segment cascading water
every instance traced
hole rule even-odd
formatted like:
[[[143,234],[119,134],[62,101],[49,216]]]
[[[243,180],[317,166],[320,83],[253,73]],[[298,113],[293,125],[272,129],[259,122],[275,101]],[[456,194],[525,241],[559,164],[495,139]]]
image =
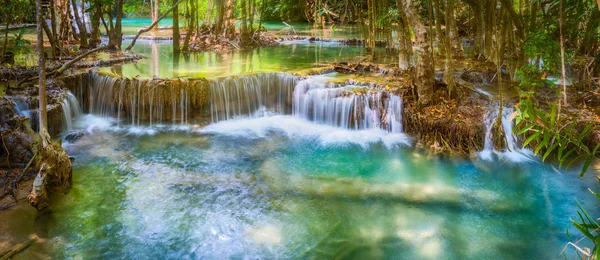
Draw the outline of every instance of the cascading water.
[[[514,108],[504,107],[502,109],[502,119],[501,117],[503,132],[504,130],[505,144],[506,146],[504,151],[499,151],[495,149],[493,141],[493,127],[499,112],[499,108],[496,108],[485,115],[484,122],[486,126],[486,130],[484,148],[479,154],[481,159],[490,161],[494,159],[494,156],[507,160],[515,162],[528,161],[533,157],[532,153],[528,149],[520,148],[517,142],[517,138],[513,131],[514,123],[510,118],[514,111]]]
[[[30,105],[25,97],[15,96],[8,98],[13,104],[16,111],[20,116],[30,117],[31,119],[31,114],[32,106]]]
[[[294,88],[298,80],[298,77],[283,73],[262,73],[262,74],[234,77],[226,77],[213,80],[210,84],[211,118],[213,123],[238,117],[259,116],[263,116],[256,111],[270,111],[279,114],[290,114],[289,109]]]
[[[71,88],[85,109],[87,113],[98,116],[112,118],[116,118],[117,126],[126,125],[138,127],[147,123],[151,126],[158,124],[185,125],[199,121],[205,114],[208,101],[208,84],[206,80],[182,80],[178,79],[168,80],[150,80],[121,78],[90,72],[86,77],[82,77]]]
[[[81,116],[82,114],[82,109],[76,97],[69,91],[67,91],[66,96],[61,103],[62,110],[63,114],[63,126],[67,131],[71,131],[73,128],[73,120]]]
[[[393,133],[398,133],[402,132],[402,120],[401,116],[402,108],[402,102],[400,97],[385,91],[370,89],[366,91],[363,89],[356,89],[358,86],[351,85],[341,86],[335,84],[318,82],[307,78],[306,80],[300,81],[294,90],[293,109],[293,115],[306,120],[329,125],[346,129],[362,130],[366,129],[379,128],[386,130]]]
[[[79,83],[72,87],[73,93],[68,97],[77,97],[88,113],[98,116],[114,118],[118,127],[125,125],[137,127],[147,123],[151,126],[160,124],[185,125],[194,124],[207,118],[209,109],[212,123],[239,118],[254,118],[272,115],[290,115],[308,121],[349,130],[379,129],[392,133],[402,133],[402,101],[400,97],[387,91],[368,86],[327,83],[332,79],[330,75],[312,76],[304,78],[284,73],[263,73],[252,75],[218,78],[210,81],[202,80],[193,81],[177,80],[149,80],[118,78],[91,72],[86,77],[79,79]],[[73,111],[64,111],[65,117],[73,115]],[[67,129],[71,127],[67,121]]]

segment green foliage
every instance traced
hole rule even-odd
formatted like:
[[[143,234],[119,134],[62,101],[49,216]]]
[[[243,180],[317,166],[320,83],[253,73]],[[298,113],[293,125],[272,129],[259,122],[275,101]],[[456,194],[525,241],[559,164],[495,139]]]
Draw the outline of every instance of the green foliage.
[[[551,33],[556,30],[556,25],[550,25],[541,29],[531,32],[529,40],[524,45],[525,53],[536,59],[539,59],[539,66],[542,71],[555,72],[561,67],[560,55],[556,55],[560,52],[560,46],[557,41],[550,36]]]
[[[569,243],[567,247],[570,245],[576,249],[579,256],[584,259],[600,259],[600,250],[598,250],[598,244],[600,244],[600,225],[599,223],[600,219],[594,219],[578,202],[577,204],[579,209],[577,213],[579,218],[575,220],[571,219],[572,223],[581,234],[583,234],[583,238]],[[585,239],[587,239],[592,242],[593,247],[591,249],[587,248],[582,248],[577,244]],[[600,201],[600,194],[593,191],[590,188],[589,191]],[[598,180],[600,181],[600,177]]]
[[[26,29],[22,29],[17,32],[12,33],[12,35],[8,37],[9,46],[13,48],[9,50],[16,54],[20,54],[31,53],[34,51],[31,47],[31,41],[24,39],[23,37],[26,32]]]
[[[545,79],[544,75],[548,71],[554,71],[556,66],[550,57],[549,62],[540,67],[532,65],[525,66],[517,72],[520,79],[521,94],[519,103],[516,107],[516,125],[515,130],[519,136],[527,136],[522,146],[534,148],[534,153],[541,156],[544,162],[551,156],[558,161],[559,167],[568,169],[575,163],[583,162],[580,173],[580,177],[584,176],[592,162],[600,158],[600,143],[593,147],[588,147],[586,140],[597,128],[593,121],[583,125],[579,117],[570,118],[560,112],[560,101],[549,105],[549,108],[543,109],[535,101],[535,93],[543,87],[554,87],[553,83]],[[586,259],[598,259],[599,253],[597,246],[600,241],[600,227],[597,221],[588,214],[578,202],[578,220],[571,220],[573,224],[593,245],[593,249],[580,248],[577,244],[580,240],[568,244],[575,248],[578,254],[584,254]],[[560,99],[561,89],[555,87],[557,99]],[[540,47],[538,54],[546,55]],[[600,195],[590,190],[599,200]]]
[[[400,19],[400,15],[397,9],[395,8],[388,7],[385,11],[380,13],[377,17],[376,24],[379,27],[385,27],[390,24],[394,22],[398,22]]]
[[[554,155],[557,160],[561,169],[564,165],[567,169],[575,163],[583,161],[580,176],[582,177],[586,172],[591,163],[599,158],[600,143],[591,149],[585,144],[585,140],[596,128],[595,124],[589,122],[581,131],[578,127],[579,119],[567,118],[559,113],[556,103],[552,105],[549,113],[538,108],[532,100],[530,93],[526,93],[521,99],[516,109],[516,130],[518,134],[528,136],[522,145],[532,147],[535,154],[542,155],[542,160],[546,160],[550,155]]]

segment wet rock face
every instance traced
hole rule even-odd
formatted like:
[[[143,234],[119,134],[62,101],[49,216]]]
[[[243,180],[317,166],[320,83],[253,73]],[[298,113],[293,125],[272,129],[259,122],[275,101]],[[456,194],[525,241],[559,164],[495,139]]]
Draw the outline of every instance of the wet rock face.
[[[3,143],[1,148],[0,146],[0,168],[6,169],[11,168],[23,168],[29,161],[33,155],[32,146],[34,142],[34,132],[28,129],[30,131],[19,129],[8,129],[2,131],[2,135]],[[28,122],[24,122],[24,124],[28,124]],[[7,148],[9,153],[7,155]]]

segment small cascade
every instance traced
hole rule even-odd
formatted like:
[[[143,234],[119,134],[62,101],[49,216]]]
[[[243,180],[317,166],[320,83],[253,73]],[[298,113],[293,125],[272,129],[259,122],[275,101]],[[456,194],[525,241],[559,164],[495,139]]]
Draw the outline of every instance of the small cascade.
[[[372,89],[357,89],[358,86],[353,85],[341,86],[334,84],[316,82],[309,79],[299,82],[294,90],[293,109],[293,115],[306,120],[342,128],[347,129],[362,130],[366,129],[379,128],[386,130],[393,133],[398,133],[402,132],[402,102],[400,97],[385,91]]]
[[[31,114],[33,107],[25,97],[17,96],[10,96],[12,97],[7,97],[10,101],[11,102],[13,103],[15,111],[16,112],[21,116],[32,118]]]
[[[73,119],[80,117],[82,114],[82,109],[76,97],[70,91],[66,91],[66,96],[61,103],[63,118],[63,125],[66,130],[70,132],[73,128],[72,126],[73,124]]]
[[[250,75],[226,77],[208,80],[158,79],[131,79],[90,72],[86,74],[81,74],[72,80],[68,86],[71,91],[63,102],[63,114],[67,129],[71,129],[72,118],[77,117],[80,112],[76,107],[81,107],[86,113],[115,120],[117,127],[128,126],[137,127],[159,125],[185,125],[203,123],[209,120],[214,123],[238,118],[259,117],[278,115],[291,115],[308,121],[350,130],[381,129],[391,133],[402,133],[402,99],[398,96],[372,85],[364,85],[354,82],[344,84],[328,83],[332,78],[328,75],[312,76],[304,78],[284,73],[262,73]]]
[[[514,109],[509,107],[502,107],[502,129],[504,132],[504,150],[500,151],[497,150],[494,145],[493,127],[498,115],[499,111],[498,107],[486,114],[484,118],[484,122],[486,126],[486,130],[484,148],[479,154],[480,158],[490,161],[494,159],[495,156],[514,162],[518,162],[531,160],[532,155],[531,151],[519,147],[517,138],[513,131],[514,123],[510,118],[514,111]]]
[[[165,124],[170,125],[185,125],[199,122],[207,115],[208,103],[208,81],[201,79],[197,80],[175,79],[133,79],[101,75],[96,72],[90,72],[89,74],[78,78],[69,87],[80,102],[87,113],[98,116],[116,118],[119,127],[123,125],[133,126]]]
[[[253,117],[260,116],[264,113],[255,113],[258,111],[268,111],[278,114],[291,114],[290,109],[295,86],[299,78],[290,74],[280,73],[261,73],[261,74],[220,78],[211,81],[210,86],[211,118],[213,123],[238,117]]]

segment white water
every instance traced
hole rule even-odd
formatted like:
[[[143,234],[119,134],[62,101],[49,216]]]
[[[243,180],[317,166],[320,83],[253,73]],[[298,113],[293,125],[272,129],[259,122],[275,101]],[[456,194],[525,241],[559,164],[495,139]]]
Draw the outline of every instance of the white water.
[[[502,125],[505,136],[505,142],[506,146],[505,150],[497,151],[493,146],[492,128],[500,110],[497,108],[486,114],[483,120],[486,126],[486,131],[484,147],[483,151],[479,152],[479,157],[484,160],[491,161],[498,159],[513,162],[525,162],[533,160],[534,155],[530,150],[520,147],[517,142],[517,138],[513,131],[514,123],[511,119],[511,114],[515,111],[511,108],[503,107],[502,112]]]
[[[369,88],[358,92],[354,90],[358,86],[350,85],[342,87],[335,84],[322,82],[322,78],[309,78],[299,82],[294,89],[293,108],[293,115],[297,117],[305,120],[342,128],[347,129],[362,130],[376,128],[384,129],[392,133],[402,133],[402,101],[399,97],[387,92]]]
[[[359,130],[353,130],[345,129],[328,125],[319,124],[296,117],[287,115],[277,115],[257,118],[250,118],[222,121],[197,130],[198,133],[213,134],[223,136],[251,138],[265,138],[274,133],[282,134],[291,139],[297,139],[312,140],[323,146],[337,146],[358,145],[365,148],[372,144],[381,143],[390,148],[398,146],[407,146],[411,145],[410,137],[402,133],[390,133],[383,129],[378,128],[374,128]]]
[[[69,91],[67,91],[67,95],[61,103],[62,110],[63,114],[63,125],[67,132],[73,130],[73,123],[74,119],[80,117],[83,113],[80,105],[76,97]]]
[[[30,103],[29,105],[24,97],[17,96],[13,96],[15,97],[6,97],[13,103],[15,111],[16,112],[21,116],[29,117],[31,118],[31,109]]]
[[[221,78],[213,80],[210,87],[211,117],[213,123],[236,118],[253,116],[261,109],[266,109],[272,112],[280,114],[289,114],[290,102],[294,87],[298,81],[298,77],[283,73],[263,73],[254,75]]]
[[[381,142],[388,147],[400,145],[410,145],[410,139],[402,133],[402,101],[400,97],[380,89],[355,85],[342,85],[330,83],[336,74],[314,76],[303,78],[283,73],[263,73],[254,75],[220,78],[210,81],[210,111],[213,124],[197,132],[224,135],[245,135],[253,137],[263,137],[274,131],[284,132],[290,138],[302,137],[316,140],[323,145],[340,145],[355,144],[365,147],[373,143]],[[150,135],[166,131],[192,131],[198,127],[188,120],[188,113],[189,94],[183,90],[171,95],[170,107],[163,106],[161,101],[143,106],[138,105],[147,103],[143,99],[154,100],[152,96],[155,90],[145,90],[148,86],[142,84],[142,81],[134,82],[129,91],[135,93],[124,93],[125,84],[107,76],[92,75],[86,90],[90,114],[81,120],[80,128],[91,133],[98,130],[105,131],[122,131],[134,135]],[[64,101],[65,118],[77,116],[73,107],[77,103],[70,101],[74,96],[69,93],[69,98]],[[161,115],[173,112],[172,118],[180,119],[179,124],[167,124]],[[150,124],[141,124],[140,114],[149,115]],[[127,108],[123,103],[127,98],[129,104]],[[151,86],[158,89],[162,86]]]

